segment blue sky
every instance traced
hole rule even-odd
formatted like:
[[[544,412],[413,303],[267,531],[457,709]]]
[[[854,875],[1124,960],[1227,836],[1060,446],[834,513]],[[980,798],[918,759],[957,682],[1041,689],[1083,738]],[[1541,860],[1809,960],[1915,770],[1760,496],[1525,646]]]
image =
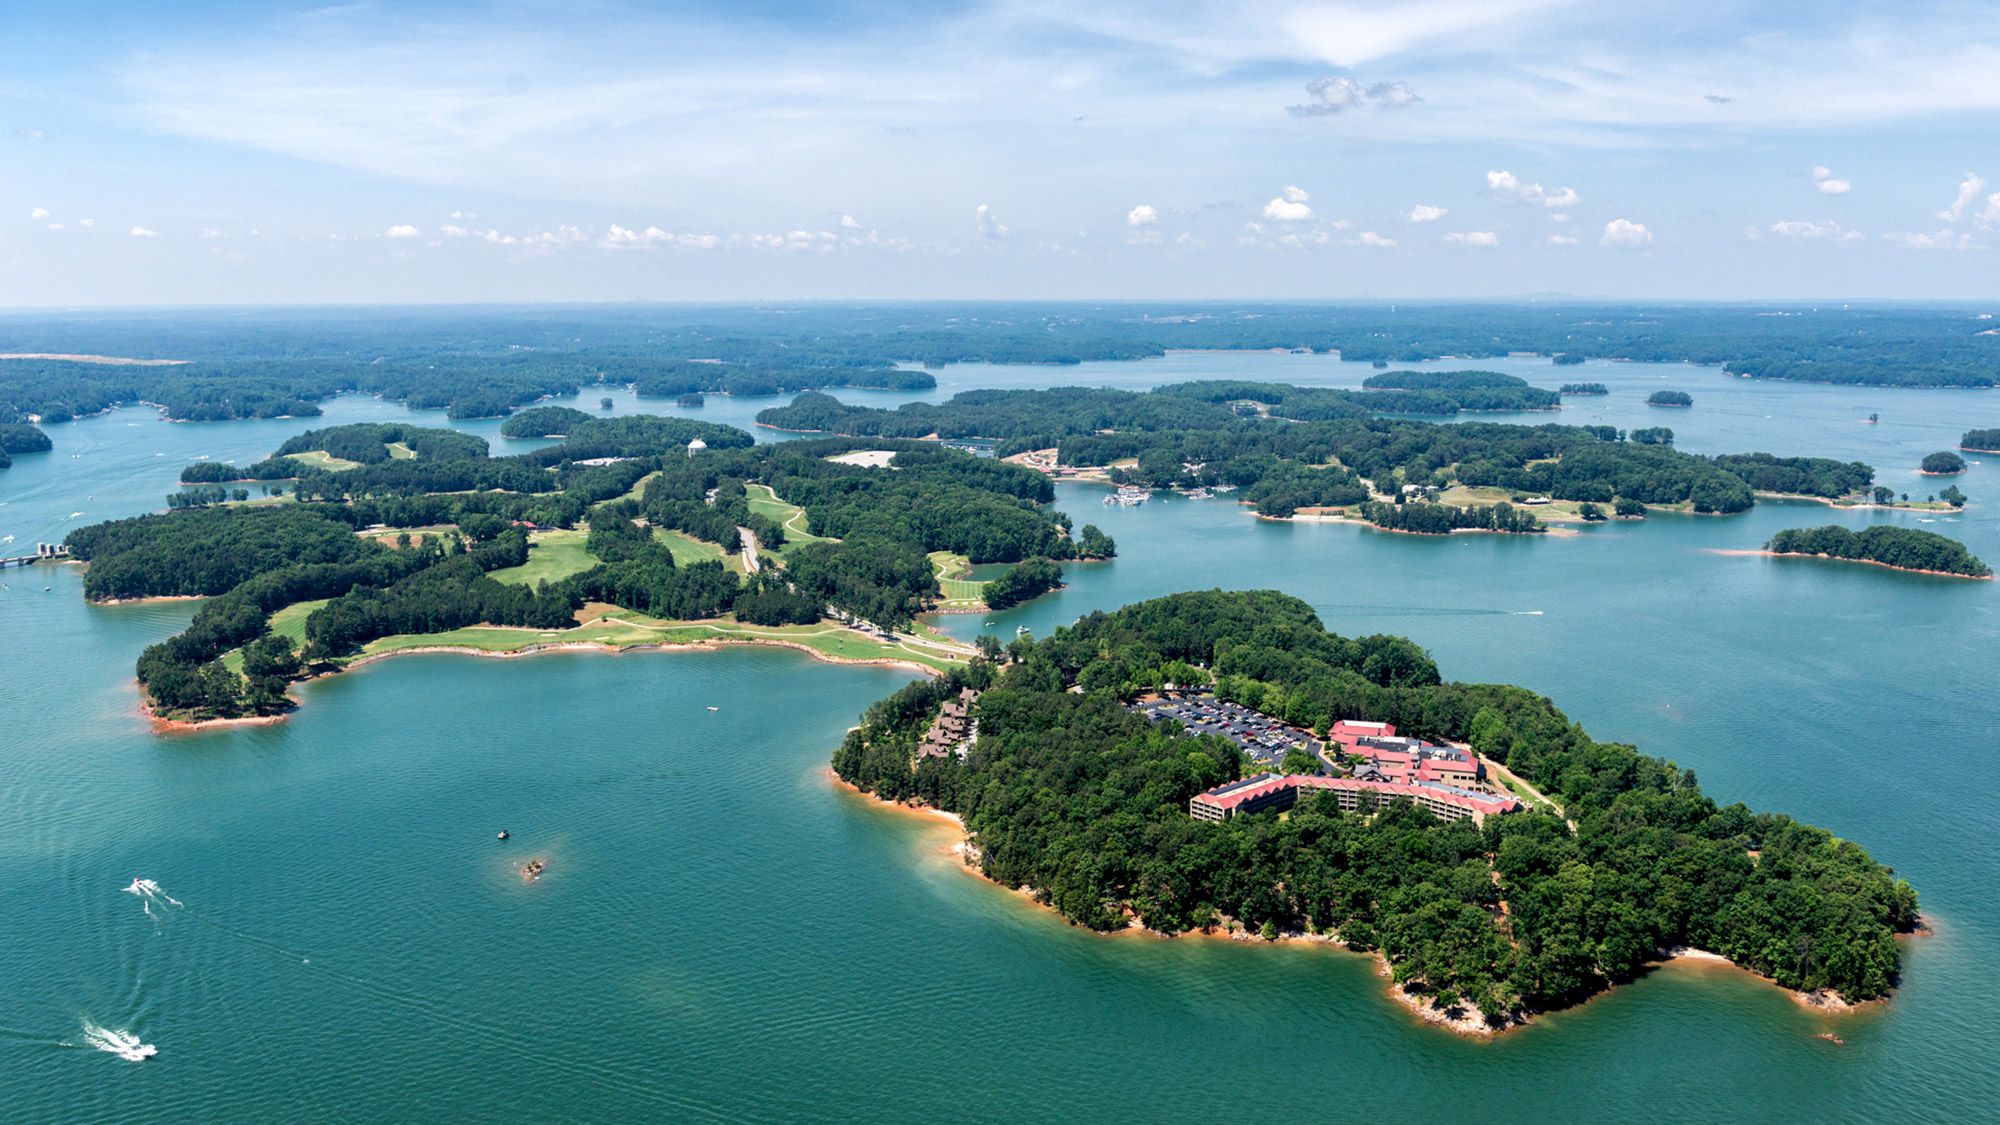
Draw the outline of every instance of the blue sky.
[[[257,3],[84,1],[0,9],[0,305],[877,298],[1442,298],[1553,293],[1634,298],[2000,298],[2000,23],[1991,4],[1544,0],[883,3]]]

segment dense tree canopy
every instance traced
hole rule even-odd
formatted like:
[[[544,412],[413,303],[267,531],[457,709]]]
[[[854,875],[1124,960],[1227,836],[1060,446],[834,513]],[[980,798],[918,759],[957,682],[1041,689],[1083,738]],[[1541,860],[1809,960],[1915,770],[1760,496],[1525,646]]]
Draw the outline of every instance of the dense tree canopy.
[[[1961,438],[1960,448],[1968,451],[1979,452],[2000,452],[2000,429],[1974,429],[1966,432]]]
[[[1937,572],[1974,577],[1988,577],[1993,571],[1958,541],[1929,531],[1886,525],[1874,525],[1856,532],[1835,524],[1811,529],[1789,529],[1779,532],[1765,547],[1773,553],[1811,555],[1845,560],[1874,562],[1900,569]]]
[[[979,738],[963,758],[912,758],[917,741],[939,704],[963,682],[981,686],[994,672],[979,665],[948,681],[915,684],[870,708],[833,758],[839,776],[887,798],[925,801],[962,815],[985,874],[1006,886],[1024,886],[1074,922],[1105,930],[1141,923],[1169,934],[1233,919],[1255,931],[1316,931],[1385,955],[1397,981],[1446,1005],[1471,1002],[1492,1021],[1573,1003],[1633,974],[1663,950],[1684,944],[1714,950],[1793,989],[1831,989],[1853,1000],[1883,995],[1893,986],[1900,958],[1894,935],[1916,925],[1916,894],[1858,846],[1787,818],[1709,800],[1690,771],[1589,737],[1546,699],[1518,688],[1443,682],[1423,652],[1402,638],[1343,638],[1325,632],[1307,605],[1276,592],[1175,594],[1083,620],[1043,641],[1015,646],[1018,658],[978,700]],[[1150,722],[1119,704],[1141,690],[1213,677],[1219,693],[1322,730],[1332,719],[1372,717],[1424,738],[1464,740],[1562,802],[1565,818],[1538,811],[1446,824],[1402,801],[1369,816],[1309,798],[1283,817],[1266,813],[1207,823],[1187,816],[1189,797],[1241,774],[1245,764],[1234,743]]]
[[[1965,472],[1968,465],[1959,454],[1949,451],[1938,451],[1924,457],[1921,463],[1921,471],[1929,475],[1953,475]]]

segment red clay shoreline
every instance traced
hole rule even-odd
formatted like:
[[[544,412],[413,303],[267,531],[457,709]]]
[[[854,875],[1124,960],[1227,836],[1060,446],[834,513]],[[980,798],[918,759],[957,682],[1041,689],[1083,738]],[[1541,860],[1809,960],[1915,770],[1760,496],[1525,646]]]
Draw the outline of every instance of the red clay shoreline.
[[[1764,550],[1709,548],[1707,553],[1737,557],[1803,558],[1876,566],[1898,572],[1959,579],[1991,581],[1995,575],[1970,575],[1938,570],[1902,567],[1874,560],[1845,558],[1831,555],[1805,552],[1776,552]]]

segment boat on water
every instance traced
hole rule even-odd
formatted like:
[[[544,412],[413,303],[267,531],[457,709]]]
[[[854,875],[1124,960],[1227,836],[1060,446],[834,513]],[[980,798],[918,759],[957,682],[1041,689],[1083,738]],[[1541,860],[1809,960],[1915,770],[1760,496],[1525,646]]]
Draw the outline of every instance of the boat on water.
[[[708,712],[718,712],[720,707],[711,705],[706,708]]]
[[[1107,505],[1122,506],[1136,506],[1146,503],[1150,495],[1150,490],[1144,489],[1129,485],[1121,486],[1113,493],[1105,497],[1103,502]]]
[[[504,842],[510,838],[510,834],[507,830],[503,829],[497,833],[497,839]]]
[[[1031,631],[1028,626],[1023,625],[1017,627],[1016,633],[1017,637],[1022,637],[1031,635]]]

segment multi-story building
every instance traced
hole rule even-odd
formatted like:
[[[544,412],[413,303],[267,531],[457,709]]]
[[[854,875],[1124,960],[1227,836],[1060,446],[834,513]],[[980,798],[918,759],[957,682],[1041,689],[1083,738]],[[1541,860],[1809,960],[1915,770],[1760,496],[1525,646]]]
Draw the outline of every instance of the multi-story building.
[[[1471,818],[1478,825],[1488,816],[1515,812],[1521,805],[1512,798],[1435,783],[1404,783],[1312,775],[1282,775],[1266,773],[1221,786],[1193,797],[1188,810],[1193,818],[1221,822],[1240,814],[1293,808],[1304,790],[1331,792],[1344,811],[1370,810],[1398,799],[1409,799],[1443,821]]]

